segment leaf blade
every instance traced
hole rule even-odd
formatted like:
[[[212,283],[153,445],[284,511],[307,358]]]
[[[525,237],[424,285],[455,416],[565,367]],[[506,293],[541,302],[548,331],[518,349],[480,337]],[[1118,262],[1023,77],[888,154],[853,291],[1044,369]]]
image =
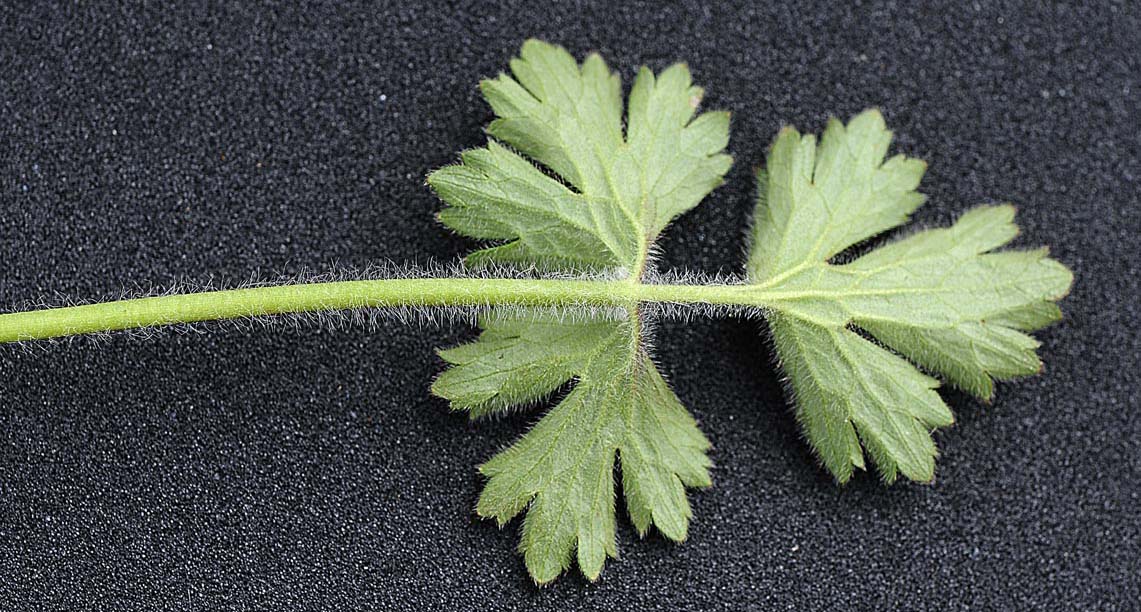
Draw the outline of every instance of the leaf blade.
[[[459,165],[442,168],[429,175],[428,183],[449,206],[441,214],[441,221],[456,231],[480,239],[506,241],[506,245],[479,250],[468,260],[473,263],[493,262],[591,270],[622,268],[639,275],[643,272],[651,244],[671,220],[695,206],[722,181],[733,160],[723,152],[728,142],[729,115],[717,112],[696,114],[703,91],[692,84],[689,68],[678,63],[656,76],[647,68],[640,69],[629,95],[627,129],[623,134],[621,84],[599,56],[591,55],[579,66],[563,48],[530,39],[511,65],[511,72],[483,82],[480,87],[498,117],[487,128],[492,139],[486,148],[465,154]],[[561,182],[531,165],[528,158],[550,170]]]
[[[934,390],[938,383],[911,364],[919,365],[984,400],[992,395],[994,381],[1039,372],[1038,343],[1026,333],[1060,318],[1055,302],[1068,292],[1073,274],[1041,249],[994,251],[1017,236],[1013,206],[982,206],[965,213],[952,227],[925,231],[888,243],[842,266],[828,261],[841,250],[902,223],[924,200],[915,190],[924,171],[923,163],[899,155],[885,160],[891,136],[878,112],[867,110],[845,125],[832,118],[820,142],[786,127],[774,144],[765,170],[757,172],[760,189],[747,269],[749,282],[770,298],[772,311],[767,314],[781,364],[789,376],[801,425],[823,464],[840,483],[848,480],[867,452],[889,483],[900,474],[922,483],[933,479],[936,450],[928,430],[951,425],[953,418]],[[864,339],[849,328],[861,328],[900,356]]]

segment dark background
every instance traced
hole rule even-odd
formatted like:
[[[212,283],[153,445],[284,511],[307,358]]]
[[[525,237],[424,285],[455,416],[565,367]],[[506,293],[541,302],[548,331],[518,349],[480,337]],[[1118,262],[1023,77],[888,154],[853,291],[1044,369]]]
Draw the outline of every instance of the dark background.
[[[879,105],[898,135],[895,149],[930,161],[919,225],[945,224],[976,203],[1008,199],[1018,204],[1023,246],[1047,244],[1077,275],[1064,322],[1041,333],[1045,375],[1001,388],[989,407],[947,391],[959,423],[935,435],[942,451],[936,484],[882,487],[872,473],[838,488],[817,465],[799,436],[760,328],[742,320],[666,322],[657,336],[657,356],[668,378],[715,445],[715,487],[691,495],[695,512],[689,542],[674,546],[656,534],[639,541],[623,514],[619,531],[621,554],[592,586],[574,571],[544,590],[533,587],[515,550],[518,521],[502,531],[472,513],[482,482],[474,467],[526,430],[535,412],[472,425],[427,393],[441,363],[432,350],[473,336],[467,325],[418,326],[383,320],[377,328],[210,326],[201,333],[94,339],[0,348],[0,606],[12,609],[600,609],[1137,609],[1141,435],[1137,408],[1139,307],[1138,84],[1141,21],[1137,5],[871,3],[851,8],[675,5],[433,6],[399,2],[386,6],[269,7],[194,5],[136,10],[32,4],[0,10],[0,303],[9,307],[171,287],[183,281],[224,283],[376,262],[451,261],[474,246],[433,222],[439,203],[423,185],[424,174],[485,141],[480,128],[491,118],[475,84],[502,69],[529,35],[566,45],[577,57],[597,49],[627,80],[641,63],[657,69],[685,59],[708,92],[705,107],[733,110],[731,150],[738,160],[725,186],[667,231],[663,268],[738,271],[754,193],[750,173],[783,123],[818,132],[827,118]]]

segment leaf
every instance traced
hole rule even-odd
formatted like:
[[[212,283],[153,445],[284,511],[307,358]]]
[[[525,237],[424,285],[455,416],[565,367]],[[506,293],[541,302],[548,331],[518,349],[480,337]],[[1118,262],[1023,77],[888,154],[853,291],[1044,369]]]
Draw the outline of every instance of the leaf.
[[[590,55],[580,66],[564,49],[531,39],[511,65],[512,73],[482,82],[481,88],[497,117],[488,128],[489,145],[463,153],[461,163],[432,172],[427,182],[448,205],[438,216],[443,223],[465,236],[497,242],[468,256],[468,265],[504,264],[562,270],[621,271],[630,283],[641,283],[653,242],[672,219],[695,206],[721,182],[732,161],[723,151],[728,140],[728,113],[695,114],[702,95],[684,65],[674,65],[657,76],[644,67],[633,82],[624,123],[620,82],[598,55]],[[673,541],[685,540],[691,512],[684,488],[710,486],[708,442],[647,355],[638,302],[629,303],[624,319],[575,322],[536,313],[500,310],[482,318],[479,340],[439,353],[452,366],[436,380],[432,391],[475,418],[542,400],[573,379],[573,389],[522,438],[479,468],[489,478],[477,505],[478,514],[504,524],[525,511],[520,549],[532,578],[542,585],[567,570],[574,556],[586,577],[596,580],[607,557],[617,557],[614,468],[619,459],[627,510],[640,535],[653,526]]]
[[[709,486],[708,442],[668,387],[624,324],[619,324],[586,356],[575,373],[578,381],[573,390],[523,438],[479,468],[489,479],[476,507],[479,515],[496,519],[502,526],[527,508],[520,548],[532,577],[541,584],[550,581],[567,568],[576,547],[579,566],[588,578],[598,577],[606,556],[616,557],[613,472],[616,453],[620,455],[628,509],[639,534],[645,534],[652,522],[670,539],[684,540],[691,512],[683,486]]]
[[[512,74],[484,81],[480,87],[498,117],[487,129],[492,139],[487,147],[464,152],[461,163],[431,173],[428,183],[449,206],[438,215],[442,223],[467,236],[506,243],[472,253],[467,260],[476,265],[491,262],[529,264],[550,268],[596,269],[623,268],[636,277],[643,271],[649,246],[672,219],[693,207],[720,183],[732,160],[722,152],[728,141],[728,113],[715,112],[694,116],[703,91],[692,85],[687,67],[675,64],[658,76],[642,67],[631,89],[625,136],[622,130],[621,83],[596,53],[589,56],[580,67],[564,49],[531,39],[523,45],[521,57],[511,61]],[[557,176],[551,177],[531,163],[541,163]]]
[[[702,93],[683,64],[656,75],[643,67],[634,82],[623,114],[620,80],[596,54],[579,64],[562,48],[529,40],[507,74],[481,84],[495,113],[486,147],[464,152],[459,163],[433,172],[427,181],[447,204],[438,217],[458,233],[490,243],[466,258],[469,266],[520,266],[520,274],[331,281],[180,294],[0,314],[0,344],[210,320],[370,308],[479,310],[482,333],[476,341],[438,352],[450,365],[431,390],[476,419],[564,395],[523,437],[479,467],[487,479],[476,512],[503,525],[524,513],[520,548],[531,576],[540,584],[553,580],[575,561],[590,580],[598,578],[607,557],[616,557],[616,461],[629,518],[641,536],[653,526],[671,541],[685,540],[692,515],[686,488],[710,486],[709,443],[649,357],[646,326],[659,313],[687,307],[710,313],[765,313],[796,400],[797,416],[822,462],[841,483],[870,456],[885,479],[932,480],[937,451],[930,432],[954,421],[930,372],[986,400],[999,380],[1035,373],[1041,368],[1031,332],[1061,318],[1055,302],[1070,289],[1072,274],[1043,250],[995,251],[1017,235],[1010,205],[982,206],[965,214],[950,228],[917,232],[841,264],[830,261],[854,245],[904,223],[924,199],[916,190],[925,165],[901,155],[884,161],[891,137],[877,111],[862,112],[846,126],[832,119],[821,141],[788,128],[780,132],[759,182],[758,206],[745,282],[664,282],[648,264],[655,240],[665,227],[719,185],[732,160],[726,154],[728,114],[696,112]]]
[[[577,321],[561,315],[500,307],[480,319],[480,339],[439,353],[452,366],[433,384],[433,391],[476,418],[544,400],[564,387],[571,389],[524,437],[480,467],[488,480],[476,512],[504,524],[525,512],[520,548],[533,579],[542,584],[560,575],[575,558],[586,577],[597,578],[607,557],[616,557],[614,463],[620,460],[627,511],[640,535],[653,525],[670,540],[685,539],[691,514],[685,488],[709,485],[709,444],[647,356],[640,299],[763,307],[796,400],[798,418],[823,464],[842,483],[871,456],[884,479],[932,480],[937,451],[930,432],[954,421],[938,392],[936,374],[986,400],[999,380],[1038,372],[1037,342],[1027,334],[1061,317],[1055,302],[1069,289],[1071,273],[1040,250],[994,252],[1017,235],[1011,206],[983,206],[965,214],[950,228],[918,232],[840,265],[829,261],[852,246],[906,222],[925,197],[915,192],[926,166],[902,155],[885,160],[891,137],[877,111],[861,113],[846,126],[832,119],[821,140],[783,129],[758,180],[761,186],[745,286],[642,286],[654,241],[671,220],[694,206],[719,183],[729,166],[726,113],[695,113],[701,94],[682,64],[656,75],[643,67],[631,88],[624,121],[620,81],[596,54],[578,64],[563,48],[529,40],[507,74],[483,82],[482,90],[495,112],[488,146],[463,153],[460,163],[431,173],[427,182],[448,205],[438,216],[460,234],[491,242],[466,258],[470,266],[511,265],[542,270],[577,270],[623,279],[621,320]]]
[[[857,114],[846,126],[832,118],[820,142],[789,127],[782,130],[771,150],[766,170],[758,173],[760,193],[747,268],[749,284],[769,297],[771,308],[768,316],[780,360],[788,376],[802,427],[824,465],[840,483],[849,480],[854,468],[865,468],[861,442],[887,482],[901,474],[915,481],[933,480],[936,449],[929,431],[952,423],[952,414],[934,390],[938,382],[918,370],[912,362],[985,400],[993,394],[993,381],[1034,374],[1042,367],[1035,353],[1038,344],[1028,333],[1061,318],[1055,302],[1068,292],[1073,275],[1041,249],[993,252],[1017,236],[1013,206],[982,206],[963,215],[951,228],[922,231],[895,241],[839,266],[828,260],[856,243],[904,223],[925,198],[915,191],[924,170],[924,163],[899,155],[884,161],[891,138],[878,111]]]

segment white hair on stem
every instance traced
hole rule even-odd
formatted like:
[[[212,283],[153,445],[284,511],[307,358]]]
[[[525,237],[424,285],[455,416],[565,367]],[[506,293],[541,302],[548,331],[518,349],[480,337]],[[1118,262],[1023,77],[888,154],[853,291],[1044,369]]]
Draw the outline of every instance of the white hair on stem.
[[[146,339],[162,332],[187,334],[222,328],[246,331],[265,328],[298,331],[313,328],[342,330],[359,328],[374,333],[385,320],[418,327],[477,323],[479,318],[490,313],[513,318],[554,318],[567,323],[602,320],[622,320],[629,315],[624,307],[568,303],[554,306],[535,306],[504,304],[410,305],[323,310],[295,313],[256,315],[213,321],[160,325],[110,332],[96,332],[82,335],[97,342],[119,335]],[[333,263],[321,271],[305,267],[291,275],[260,276],[260,270],[253,270],[246,279],[236,282],[211,276],[204,280],[180,279],[172,284],[147,286],[135,283],[101,299],[82,299],[56,292],[52,296],[28,301],[7,312],[63,308],[103,302],[263,287],[353,281],[427,279],[523,279],[613,281],[628,278],[628,271],[621,269],[589,272],[540,270],[534,266],[481,265],[475,268],[464,266],[462,262],[444,263],[434,262],[418,265],[377,262],[359,268]],[[639,305],[639,315],[650,330],[655,320],[666,319],[689,321],[696,317],[727,317],[758,318],[762,311],[756,307],[700,303],[644,302]],[[737,276],[709,275],[687,271],[660,271],[649,265],[641,275],[644,284],[707,285],[740,285],[744,281]],[[40,345],[41,341],[23,341],[14,343],[26,347]],[[49,342],[72,341],[79,335],[50,339]]]

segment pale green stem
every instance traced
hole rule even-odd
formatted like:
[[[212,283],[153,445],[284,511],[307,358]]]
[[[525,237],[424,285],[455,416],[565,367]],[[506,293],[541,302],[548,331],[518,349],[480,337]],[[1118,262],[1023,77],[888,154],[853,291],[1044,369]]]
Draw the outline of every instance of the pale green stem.
[[[512,306],[537,307],[628,307],[641,303],[707,304],[762,307],[782,298],[779,294],[767,292],[762,285],[726,285],[644,284],[628,281],[525,279],[428,278],[371,280],[283,285],[142,298],[0,315],[0,343],[50,338],[185,323],[278,314],[405,306],[418,307]]]

